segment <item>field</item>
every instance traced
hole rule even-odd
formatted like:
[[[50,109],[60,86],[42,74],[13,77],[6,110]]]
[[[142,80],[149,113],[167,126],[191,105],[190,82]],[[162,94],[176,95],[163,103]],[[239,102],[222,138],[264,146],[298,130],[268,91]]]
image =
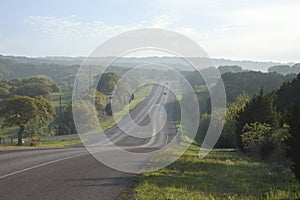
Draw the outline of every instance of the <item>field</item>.
[[[135,199],[163,199],[185,199],[189,200],[196,199],[277,199],[296,199],[300,198],[300,183],[295,180],[293,175],[289,169],[276,163],[264,163],[248,157],[231,149],[224,150],[224,149],[213,150],[207,157],[201,160],[198,156],[199,147],[194,144],[178,160],[169,166],[161,170],[137,176],[134,181],[137,186],[135,189]]]

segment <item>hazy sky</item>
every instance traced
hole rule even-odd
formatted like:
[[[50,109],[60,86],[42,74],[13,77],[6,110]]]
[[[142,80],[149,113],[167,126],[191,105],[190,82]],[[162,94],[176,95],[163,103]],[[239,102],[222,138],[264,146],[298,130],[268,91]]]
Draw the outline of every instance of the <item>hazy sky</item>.
[[[0,54],[11,55],[42,56],[86,56],[103,41],[116,34],[136,28],[154,27],[165,28],[183,33],[199,43],[206,51],[210,57],[234,59],[284,61],[300,62],[300,1],[285,0],[250,0],[153,0],[143,0],[121,1],[103,0],[99,1],[93,0],[64,1],[53,0],[1,1],[0,24]]]

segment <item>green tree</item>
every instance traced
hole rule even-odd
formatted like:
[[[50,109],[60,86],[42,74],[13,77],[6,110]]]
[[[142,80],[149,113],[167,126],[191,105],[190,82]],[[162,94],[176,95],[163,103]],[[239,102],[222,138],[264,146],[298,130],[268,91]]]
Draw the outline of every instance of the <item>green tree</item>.
[[[8,81],[4,79],[0,78],[0,99],[2,98],[6,98],[9,94],[9,90],[10,86]]]
[[[283,112],[285,110],[289,110],[291,105],[295,104],[296,106],[300,106],[300,92],[299,94],[300,88],[300,74],[298,74],[298,76],[296,78],[289,82],[285,82],[280,88],[280,89],[275,92],[275,102],[279,111]]]
[[[50,102],[42,97],[31,98],[31,97],[15,95],[11,97],[4,100],[4,104],[1,110],[1,114],[4,118],[3,127],[19,126],[18,139],[18,145],[22,145],[22,136],[24,132],[26,125],[30,125],[37,126],[43,124],[47,124],[51,120],[54,113],[54,109]]]
[[[220,137],[216,145],[217,147],[224,148],[235,148],[236,146],[236,139],[235,135],[237,118],[238,117],[238,113],[243,110],[246,105],[246,104],[250,102],[250,98],[245,92],[237,97],[235,102],[229,103],[226,110],[226,116],[224,125],[221,136]]]
[[[243,110],[241,110],[238,114],[236,126],[236,134],[237,144],[240,149],[243,149],[243,144],[241,138],[241,134],[243,129],[246,124],[257,122],[269,124],[274,128],[278,128],[279,124],[279,116],[274,105],[273,104],[273,100],[271,96],[267,95],[264,94],[263,88],[261,88],[259,95],[253,97],[249,103],[247,103]]]
[[[27,83],[23,85],[14,89],[12,92],[13,94],[23,96],[35,97],[38,96],[48,97],[49,96],[51,92],[51,86],[45,83]]]
[[[253,122],[255,123],[246,124],[243,128],[241,135],[241,139],[243,147],[244,150],[255,154],[260,155],[264,157],[270,152],[266,152],[266,147],[273,146],[271,142],[272,129],[270,125],[268,124],[257,122]],[[269,149],[272,150],[273,148]]]
[[[102,74],[100,79],[97,85],[97,90],[102,93],[106,95],[111,95],[115,87],[115,86],[120,78],[120,76],[112,72],[107,72],[109,73],[104,73]]]
[[[288,141],[289,148],[288,152],[289,158],[290,156],[293,162],[292,169],[297,179],[300,179],[300,107],[296,106],[293,106],[289,113],[287,118],[287,122],[289,125],[289,131],[291,135],[290,139]]]
[[[107,104],[107,98],[103,93],[96,91],[95,94],[95,106],[98,112],[100,112],[104,111]]]
[[[69,105],[68,106],[62,113],[61,119],[58,121],[59,125],[59,133],[60,135],[69,134],[73,134],[77,133],[77,131],[83,132],[87,132],[92,130],[92,129],[97,127],[97,123],[98,119],[96,115],[95,114],[96,111],[91,103],[89,103],[86,101],[76,101]],[[77,112],[82,114],[81,116],[77,116],[78,123],[80,123],[80,127],[76,127],[75,124],[73,116],[73,108]],[[77,129],[80,128],[80,130]]]

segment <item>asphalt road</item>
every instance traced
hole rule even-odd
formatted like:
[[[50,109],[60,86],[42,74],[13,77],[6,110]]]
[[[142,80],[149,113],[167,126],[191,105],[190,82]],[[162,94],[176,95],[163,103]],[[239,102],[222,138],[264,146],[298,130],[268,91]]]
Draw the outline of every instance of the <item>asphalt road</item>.
[[[59,149],[47,149],[16,151],[0,151],[0,200],[21,199],[28,199],[32,200],[39,199],[51,200],[60,199],[64,200],[85,199],[115,199],[120,195],[123,190],[127,188],[133,174],[118,171],[103,164],[96,159],[81,145],[75,147]],[[125,130],[126,128],[133,134],[127,135],[117,126],[103,133],[86,136],[86,140],[85,145],[92,149],[101,150],[107,150],[105,156],[112,157],[115,165],[120,166],[127,166],[134,172],[139,172],[147,163],[151,159],[151,155],[138,157],[134,156],[131,158],[122,158],[116,150],[109,148],[117,145],[121,148],[130,151],[138,153],[144,153],[152,149],[160,148],[167,144],[175,135],[176,131],[175,127],[174,114],[172,110],[172,106],[167,106],[174,102],[174,95],[168,93],[164,94],[166,89],[161,86],[155,86],[150,94],[145,100],[130,112],[130,117],[139,125],[149,125],[149,122],[154,123],[150,126],[161,129],[160,133],[151,139],[143,137],[135,138],[134,134],[141,134],[139,127],[126,127],[127,120],[126,116],[122,122]],[[161,127],[161,116],[156,115],[161,114],[158,107],[151,107],[157,104],[164,104],[167,112],[165,116],[166,123]],[[148,113],[149,108],[153,110],[152,115]],[[77,137],[75,136],[64,136],[67,137]],[[109,137],[109,143],[106,142]]]

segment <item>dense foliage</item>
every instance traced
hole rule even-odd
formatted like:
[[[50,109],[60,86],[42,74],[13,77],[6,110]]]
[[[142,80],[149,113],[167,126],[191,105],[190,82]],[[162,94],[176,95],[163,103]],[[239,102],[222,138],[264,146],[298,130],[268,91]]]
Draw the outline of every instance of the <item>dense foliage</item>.
[[[285,82],[294,78],[295,78],[295,75],[293,74],[285,76],[275,73],[266,73],[250,71],[249,72],[233,73],[226,73],[222,75],[222,78],[225,86],[227,98],[227,101],[231,102],[234,101],[237,96],[245,92],[251,96],[258,94],[262,86],[264,88],[265,93],[270,93],[275,90],[279,88]]]
[[[247,103],[243,110],[241,110],[238,114],[236,126],[236,134],[237,144],[239,148],[243,149],[244,147],[242,142],[241,135],[243,129],[246,124],[254,123],[256,122],[265,123],[270,125],[276,129],[279,125],[279,117],[276,110],[275,106],[274,106],[272,97],[269,96],[265,94],[264,93],[263,89],[261,89],[260,93],[252,98],[249,103]]]
[[[12,95],[17,95],[33,97],[40,96],[47,98],[49,97],[50,93],[54,92],[58,92],[60,89],[56,83],[51,79],[47,77],[43,76],[39,76],[37,77],[23,78],[11,79],[13,80],[0,79],[0,89],[1,93],[0,98],[4,98],[8,97]]]
[[[18,144],[21,145],[22,143],[22,136],[24,132],[26,125],[31,125],[37,127],[42,124],[47,124],[52,118],[54,113],[54,109],[50,102],[42,97],[37,97],[33,98],[25,96],[19,96],[15,95],[4,100],[4,104],[1,110],[1,114],[4,119],[2,127],[6,127],[17,126],[19,127],[18,140]]]
[[[228,73],[238,73],[243,71],[242,67],[235,65],[231,66],[219,66],[218,69],[219,70],[221,74]]]
[[[221,136],[220,137],[216,145],[216,147],[223,148],[235,148],[236,146],[236,135],[235,133],[236,129],[237,117],[238,113],[242,112],[247,104],[250,102],[250,97],[245,93],[243,93],[236,98],[235,102],[232,102],[228,104],[226,111],[226,116],[224,125]]]
[[[293,162],[292,169],[294,172],[297,178],[300,179],[300,107],[294,106],[293,107],[290,111],[287,118],[287,122],[289,125],[289,131],[291,135],[291,137],[289,141],[288,142],[289,146],[288,155],[292,158]]]

